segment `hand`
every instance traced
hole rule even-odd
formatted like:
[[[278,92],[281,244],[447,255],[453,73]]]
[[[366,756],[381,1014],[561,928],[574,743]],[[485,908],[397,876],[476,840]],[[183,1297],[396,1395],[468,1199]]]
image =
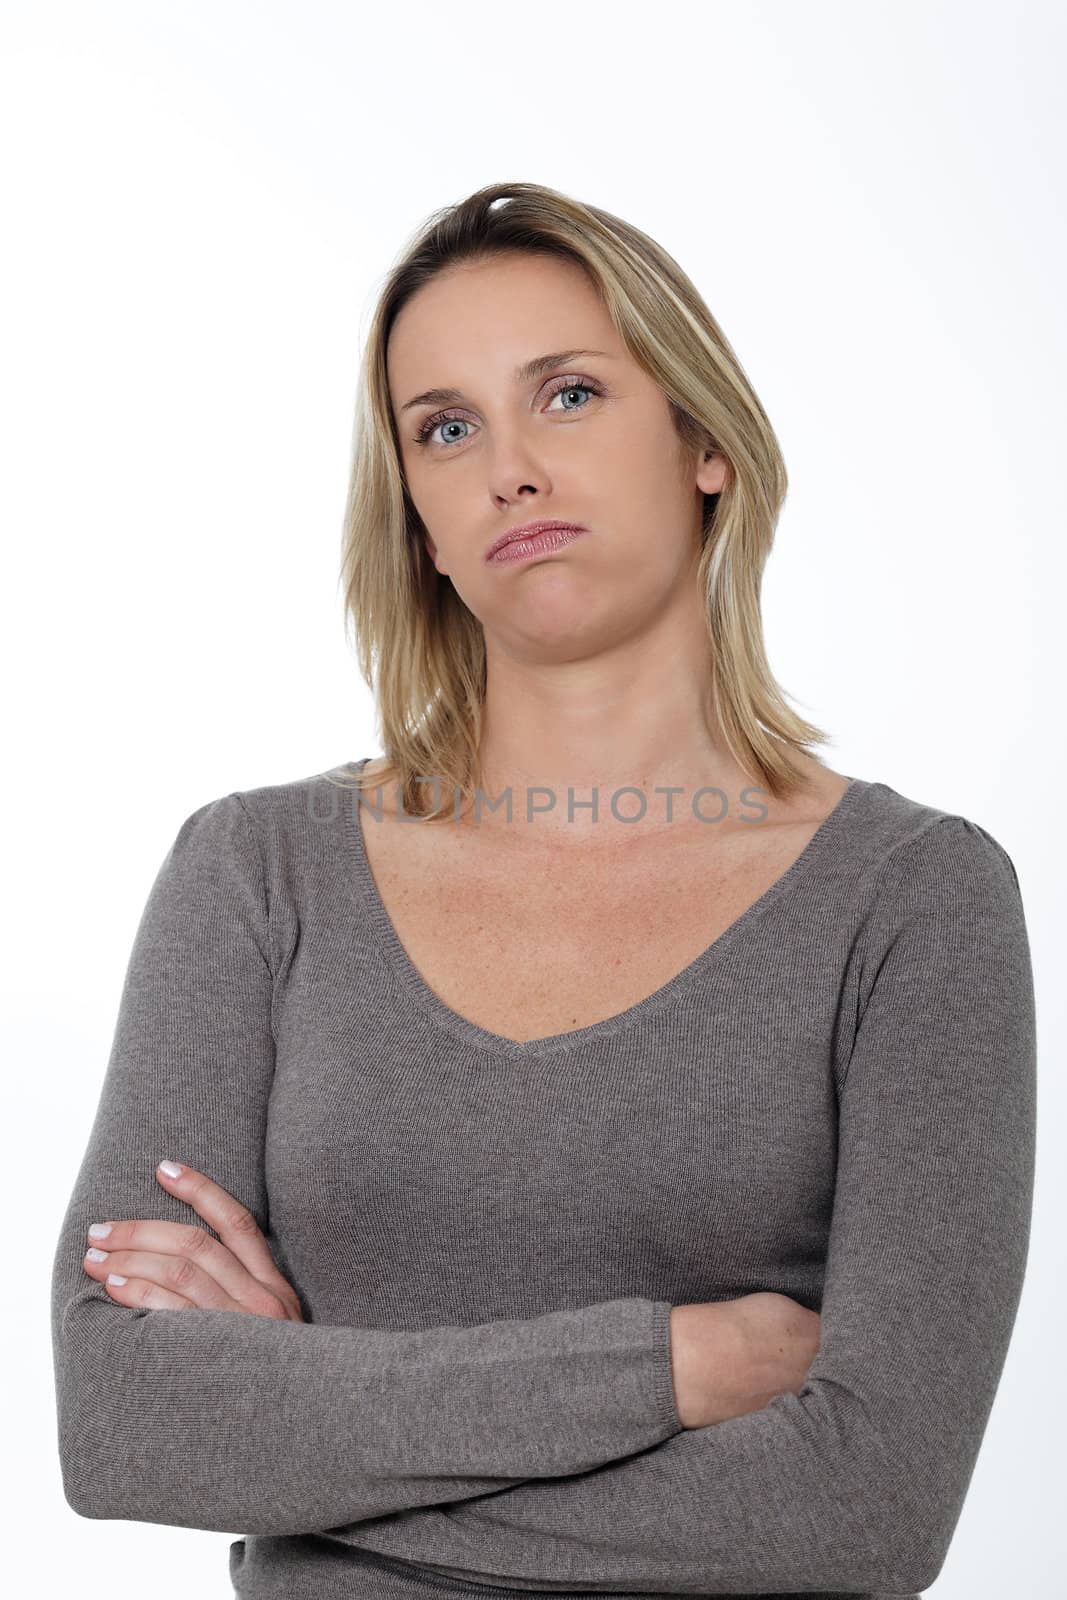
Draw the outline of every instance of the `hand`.
[[[757,1411],[778,1394],[799,1393],[818,1351],[822,1318],[789,1297],[769,1290],[726,1301],[675,1306],[670,1314],[671,1348],[676,1405],[683,1428],[702,1427]]]
[[[202,1227],[155,1220],[112,1221],[106,1238],[88,1235],[89,1244],[105,1259],[84,1259],[84,1269],[122,1305],[155,1309],[186,1309],[194,1307],[242,1312],[276,1319],[304,1322],[298,1295],[277,1268],[263,1234],[250,1211],[205,1175],[187,1166],[174,1178],[158,1167],[155,1174],[162,1187],[190,1205],[220,1237],[217,1241]],[[122,1283],[106,1281],[111,1272],[123,1277]]]

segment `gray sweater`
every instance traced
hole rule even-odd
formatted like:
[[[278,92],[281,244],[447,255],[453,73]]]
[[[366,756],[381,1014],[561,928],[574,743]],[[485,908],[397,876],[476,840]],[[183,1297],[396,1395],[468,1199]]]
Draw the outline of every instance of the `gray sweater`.
[[[445,1595],[612,1594],[912,1596],[937,1577],[958,1521],[1009,1348],[1028,1253],[1035,1144],[1036,1024],[1028,939],[1015,868],[1002,846],[980,825],[856,778],[792,867],[688,967],[651,996],[606,1021],[524,1044],[462,1019],[432,992],[410,962],[375,888],[354,797],[319,775],[215,798],[184,819],[152,885],[132,948],[106,1078],[55,1253],[51,1309],[60,1458],[65,1496],[78,1515],[229,1532],[234,1592],[254,1600],[444,1600]],[[305,1324],[227,1311],[125,1309],[82,1269],[90,1222],[148,1217],[205,1225],[154,1178],[163,1157],[200,1168],[251,1209],[303,1305]],[[776,1290],[821,1313],[821,1344],[804,1386],[741,1418],[685,1431],[675,1409],[668,1334],[671,1305],[725,1299]]]

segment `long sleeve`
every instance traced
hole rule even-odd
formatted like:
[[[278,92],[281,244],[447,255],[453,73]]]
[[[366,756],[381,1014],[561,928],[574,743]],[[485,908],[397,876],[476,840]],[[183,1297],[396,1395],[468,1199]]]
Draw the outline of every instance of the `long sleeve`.
[[[654,1448],[575,1476],[525,1483],[437,1510],[423,1509],[354,1531],[353,1541],[456,1576],[522,1587],[677,1592],[918,1591],[937,1578],[959,1518],[1005,1361],[1028,1254],[1035,1146],[1036,1056],[1032,972],[1021,897],[1011,859],[979,825],[950,814],[889,856],[862,948],[853,1042],[839,1096],[837,1172],[817,1357],[800,1392],[778,1395],[756,1413],[671,1437]]]
[[[101,1097],[54,1255],[51,1314],[59,1450],[65,1497],[78,1514],[245,1533],[296,1534],[474,1494],[539,1476],[576,1473],[659,1442],[680,1429],[671,1386],[668,1303],[634,1296],[519,1319],[398,1331],[294,1322],[210,1309],[160,1310],[122,1307],[82,1267],[90,1222],[144,1217],[205,1224],[155,1180],[155,1166],[168,1156],[201,1169],[248,1207],[270,1240],[264,1142],[275,1062],[270,904],[255,827],[240,796],[228,795],[201,807],[183,822],[151,888],[130,957]]]

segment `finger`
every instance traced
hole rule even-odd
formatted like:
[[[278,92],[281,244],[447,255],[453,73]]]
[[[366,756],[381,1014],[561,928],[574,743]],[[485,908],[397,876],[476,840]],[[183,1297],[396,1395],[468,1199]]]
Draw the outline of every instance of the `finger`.
[[[221,1243],[196,1226],[148,1221],[113,1225],[116,1246],[106,1252],[94,1246],[86,1254],[83,1265],[89,1274],[103,1282],[111,1271],[153,1282],[163,1289],[181,1297],[186,1303],[203,1308],[237,1311],[283,1319],[287,1314],[278,1297],[254,1279]],[[161,1247],[154,1251],[145,1247],[154,1242]]]
[[[86,1271],[96,1267],[95,1276],[114,1264],[114,1257],[121,1257],[126,1265],[121,1270],[138,1270],[135,1261],[140,1263],[140,1273],[193,1299],[194,1303],[209,1308],[236,1310],[290,1320],[288,1306],[271,1290],[254,1278],[229,1249],[201,1226],[147,1219],[109,1223],[106,1238],[90,1231],[92,1246],[85,1256]]]
[[[187,1309],[192,1304],[179,1295],[164,1289],[150,1281],[115,1273],[114,1280],[108,1278],[103,1285],[111,1297],[121,1304],[133,1307],[155,1309]]]
[[[177,1177],[167,1172],[162,1163],[156,1170],[157,1181],[171,1193],[189,1204],[209,1225],[254,1278],[280,1299],[289,1311],[293,1320],[303,1321],[302,1309],[295,1291],[277,1268],[266,1240],[252,1212],[218,1184],[196,1169],[167,1161],[167,1166],[177,1169]]]
[[[108,1288],[117,1287],[125,1291],[130,1284],[153,1286],[159,1293],[149,1301],[138,1299],[137,1303],[163,1304],[162,1296],[176,1305],[209,1309],[235,1309],[235,1304],[214,1280],[186,1257],[131,1250],[118,1250],[105,1254],[98,1251],[90,1252],[83,1263],[86,1271]],[[126,1283],[114,1284],[115,1276],[124,1278]]]

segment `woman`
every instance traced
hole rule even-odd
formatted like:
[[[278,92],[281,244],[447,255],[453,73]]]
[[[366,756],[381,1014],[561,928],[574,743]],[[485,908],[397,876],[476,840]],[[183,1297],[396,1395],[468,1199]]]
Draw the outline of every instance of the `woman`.
[[[758,590],[787,480],[773,431],[735,356],[685,273],[639,229],[545,187],[491,185],[432,219],[388,277],[367,342],[345,537],[346,606],[379,708],[387,757],[209,801],[185,820],[159,872],[136,937],[102,1098],[56,1251],[53,1314],[60,1447],[66,1497],[79,1514],[234,1531],[229,1570],[239,1595],[406,1596],[483,1593],[915,1594],[940,1572],[967,1491],[1010,1341],[1028,1250],[1035,1133],[1035,1020],[1027,930],[1011,857],[979,824],[826,767],[808,749],[826,738],[788,709],[763,655]],[[88,1258],[91,1223],[110,1229]]]

